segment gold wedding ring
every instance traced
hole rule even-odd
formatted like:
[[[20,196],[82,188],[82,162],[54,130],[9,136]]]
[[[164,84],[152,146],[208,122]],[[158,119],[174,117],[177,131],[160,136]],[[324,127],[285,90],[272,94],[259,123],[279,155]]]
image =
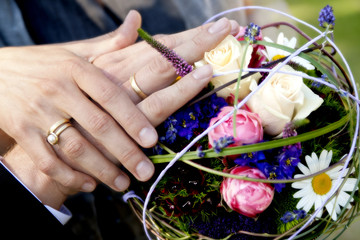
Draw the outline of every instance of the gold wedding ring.
[[[63,119],[61,120],[60,120],[51,126],[49,131],[48,132],[47,138],[46,138],[49,144],[54,145],[58,143],[60,134],[66,129],[71,126],[72,126],[69,119]]]
[[[136,82],[135,77],[135,73],[134,75],[130,77],[131,86],[134,91],[141,99],[145,99],[147,96],[139,87]]]

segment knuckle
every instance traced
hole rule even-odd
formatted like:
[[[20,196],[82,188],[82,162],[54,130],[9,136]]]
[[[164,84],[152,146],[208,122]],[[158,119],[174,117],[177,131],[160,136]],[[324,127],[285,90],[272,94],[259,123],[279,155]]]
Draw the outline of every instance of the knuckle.
[[[112,123],[113,121],[111,117],[104,113],[98,113],[94,115],[89,119],[89,124],[90,132],[91,132],[97,135],[100,134],[100,135],[105,133],[111,128],[113,124]]]
[[[82,75],[86,73],[87,72],[86,70],[85,63],[88,63],[85,61],[80,61],[80,59],[76,57],[69,57],[63,61],[64,70],[70,73],[71,77],[72,75],[75,80],[76,78],[76,76]]]
[[[51,175],[51,173],[53,169],[55,166],[55,161],[53,159],[47,158],[42,158],[37,160],[37,165],[40,171],[46,174],[47,175]]]
[[[199,35],[197,35],[193,38],[191,39],[193,40],[191,40],[193,44],[196,49],[198,48],[202,49],[205,44],[203,40],[204,39],[203,36]]]
[[[166,61],[162,58],[164,57],[157,57],[153,59],[149,65],[149,69],[150,73],[162,75],[172,70],[173,70],[169,62]]]
[[[86,149],[86,145],[84,141],[82,139],[76,138],[70,138],[72,139],[67,139],[67,140],[64,146],[63,150],[67,156],[71,159],[74,159],[78,158],[84,154]]]
[[[145,105],[146,103],[145,109],[147,109],[149,115],[156,119],[159,118],[163,118],[163,117],[166,113],[166,109],[164,105],[164,101],[163,100],[157,92],[151,95],[151,101],[144,101]]]
[[[13,124],[12,126],[8,128],[10,135],[11,136],[15,139],[21,139],[25,136],[27,135],[27,131],[28,129],[27,125],[24,121],[20,121],[16,124]]]
[[[64,88],[62,83],[60,82],[62,81],[57,81],[56,79],[52,79],[45,82],[42,81],[38,86],[39,91],[41,92],[43,96],[49,97],[53,97],[58,95],[62,92]]]
[[[174,84],[173,86],[175,87],[175,91],[173,92],[177,92],[173,95],[178,96],[187,96],[189,93],[189,85],[183,84],[179,82],[179,84]]]
[[[134,159],[136,159],[139,153],[139,150],[134,147],[129,147],[131,148],[127,148],[124,152],[123,150],[120,160],[121,164],[130,171],[132,170],[128,168],[131,166],[129,165],[133,165],[133,163],[135,163]]]
[[[100,168],[96,174],[96,177],[103,182],[108,182],[109,170],[106,168],[101,168],[101,170]]]
[[[78,186],[76,184],[76,178],[75,174],[68,174],[65,176],[63,176],[63,178],[61,182],[62,185],[67,188],[78,188]]]
[[[172,35],[163,35],[159,36],[159,41],[166,46],[171,49],[176,47],[178,43],[178,38],[176,36]]]
[[[113,99],[116,99],[116,97],[118,94],[118,88],[114,88],[109,87],[105,88],[101,91],[101,95],[99,96],[99,100],[100,104],[104,104],[105,105],[112,102]]]

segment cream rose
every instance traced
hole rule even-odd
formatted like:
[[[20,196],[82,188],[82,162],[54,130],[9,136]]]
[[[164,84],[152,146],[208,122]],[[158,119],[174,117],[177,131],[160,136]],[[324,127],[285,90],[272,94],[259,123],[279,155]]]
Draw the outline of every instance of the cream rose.
[[[209,52],[206,52],[203,59],[195,63],[195,67],[200,67],[204,65],[209,64],[213,67],[214,74],[219,74],[227,72],[234,70],[239,70],[241,66],[241,62],[243,55],[245,51],[245,46],[242,46],[238,40],[233,36],[229,35],[214,49]],[[256,74],[252,76],[245,79],[241,80],[240,84],[239,93],[239,98],[241,99],[245,97],[250,91],[250,85],[255,83],[256,85],[260,75]],[[234,79],[238,78],[238,73],[233,73],[215,77],[211,81],[215,88],[220,86]],[[227,98],[231,93],[235,95],[236,87],[236,83],[227,87],[222,90],[217,92],[217,95],[220,97]],[[246,52],[245,61],[243,67],[246,68],[249,63],[251,58],[251,54],[253,50],[252,46],[249,46]]]
[[[289,74],[275,73],[271,79],[250,98],[247,104],[251,111],[257,113],[261,118],[265,133],[272,135],[276,135],[280,134],[287,123],[293,120],[302,119],[306,118],[311,112],[315,110],[323,103],[323,99],[311,91],[303,82],[302,77]],[[290,72],[297,72],[289,66],[285,66],[280,70]]]

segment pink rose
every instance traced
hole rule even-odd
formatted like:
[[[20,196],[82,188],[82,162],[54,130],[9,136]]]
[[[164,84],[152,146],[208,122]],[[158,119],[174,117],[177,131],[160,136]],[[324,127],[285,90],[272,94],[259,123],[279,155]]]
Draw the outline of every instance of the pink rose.
[[[249,217],[256,217],[260,213],[264,211],[271,203],[273,199],[274,193],[274,188],[270,184],[266,183],[248,181],[231,178],[225,178],[220,187],[220,191],[224,200],[231,209],[239,213]],[[233,169],[230,173],[236,175],[242,176],[246,176],[252,178],[262,179],[266,179],[265,175],[258,169],[245,166],[240,166]]]
[[[263,130],[260,117],[255,113],[250,112],[242,109],[237,110],[236,125],[236,138],[234,138],[235,143],[231,146],[240,146],[246,144],[257,143],[263,139]],[[214,141],[218,141],[221,137],[230,136],[234,136],[233,131],[233,116],[231,116],[214,129],[208,133],[209,145],[212,146]],[[217,117],[211,119],[210,126],[214,124],[223,117],[233,110],[233,107],[227,106],[228,107],[223,107]]]

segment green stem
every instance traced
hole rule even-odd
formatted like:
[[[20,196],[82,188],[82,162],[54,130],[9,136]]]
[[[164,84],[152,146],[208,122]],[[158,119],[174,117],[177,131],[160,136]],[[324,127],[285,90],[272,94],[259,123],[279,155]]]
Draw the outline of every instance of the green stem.
[[[297,181],[301,181],[312,178],[316,176],[326,172],[338,166],[338,165],[342,165],[347,158],[343,158],[343,159],[336,163],[324,169],[313,174],[308,175],[294,179],[264,179],[252,178],[245,176],[241,175],[241,176],[215,170],[201,165],[201,164],[196,163],[189,160],[183,160],[183,162],[189,165],[206,172],[216,175],[224,177],[238,179],[242,180],[255,182],[270,183],[292,183]]]
[[[250,45],[248,41],[246,43],[244,52],[242,56],[240,68],[239,74],[237,80],[236,89],[235,93],[234,106],[233,121],[233,135],[235,139],[236,137],[236,120],[237,110],[237,106],[239,95],[240,81],[241,81],[244,64],[246,55],[249,45]]]
[[[213,149],[204,150],[205,155],[204,158],[216,158],[231,155],[237,155],[245,153],[267,150],[270,149],[284,146],[306,141],[318,137],[335,130],[341,127],[347,123],[350,118],[349,114],[339,120],[326,126],[322,128],[301,134],[296,136],[283,139],[274,140],[250,145],[246,145],[235,147],[228,147],[224,149],[220,153],[216,153]],[[154,163],[163,163],[170,162],[174,158],[176,154],[172,152],[172,154],[160,155],[148,156]],[[179,158],[179,160],[189,160],[202,159],[198,156],[197,151],[189,151]]]

